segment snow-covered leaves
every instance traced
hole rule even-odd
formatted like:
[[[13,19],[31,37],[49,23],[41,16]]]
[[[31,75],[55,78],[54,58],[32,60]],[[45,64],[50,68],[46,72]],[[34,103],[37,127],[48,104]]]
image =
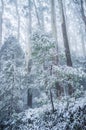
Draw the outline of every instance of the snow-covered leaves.
[[[22,89],[21,82],[21,78],[24,71],[25,63],[24,54],[21,48],[17,42],[17,40],[13,37],[12,36],[8,38],[4,44],[5,45],[2,45],[0,52],[0,98],[1,96],[0,105],[1,117],[6,115],[10,115],[13,111],[14,110],[18,110],[18,105],[21,93],[21,87]],[[4,110],[4,114],[3,112]]]
[[[64,103],[66,102],[62,103],[62,107],[61,104],[58,104],[56,108],[55,106],[55,111],[53,114],[50,109],[50,105],[45,105],[41,108],[42,107],[33,109],[26,110],[26,111],[19,114],[13,114],[11,120],[7,122],[4,122],[4,127],[7,124],[6,130],[9,130],[11,128],[14,130],[29,130],[27,129],[32,130],[80,130],[78,129],[83,130],[85,130],[86,126],[86,98],[85,96],[83,101],[83,97],[76,100],[74,105],[72,105],[71,101],[70,103],[70,107],[67,111],[66,109],[64,104],[66,104]],[[81,101],[81,105],[80,103]]]
[[[79,88],[79,84],[81,80],[82,82],[83,78],[86,78],[86,76],[85,72],[83,72],[82,68],[76,68],[65,66],[53,66],[53,72],[57,78],[58,81],[62,83],[67,83],[66,86],[69,82],[70,83],[75,87],[78,86]]]
[[[46,32],[43,33],[42,31],[38,31],[38,32],[33,33],[31,38],[32,40],[32,55],[34,59],[35,57],[36,61],[37,59],[40,64],[42,63],[43,65],[43,62],[47,61],[47,62],[51,61],[54,55],[55,49],[55,41],[51,38],[50,38],[49,34],[44,33]]]
[[[56,66],[55,63],[55,58],[56,54],[55,45],[56,44],[52,37],[48,34],[42,32],[42,31],[38,31],[34,33],[33,33],[31,37],[32,41],[32,58],[33,62],[32,69],[31,73],[36,77],[34,81],[35,82],[35,86],[38,85],[36,86],[41,86],[47,89],[47,90],[52,87],[53,88],[55,87],[55,83],[58,81],[64,89],[64,86],[68,87],[68,83],[69,85],[70,83],[75,90],[81,86],[82,85],[81,82],[86,78],[86,74],[84,73],[82,68],[80,66],[79,68],[69,67],[65,65],[60,65]],[[52,69],[51,71],[51,67],[52,65]]]

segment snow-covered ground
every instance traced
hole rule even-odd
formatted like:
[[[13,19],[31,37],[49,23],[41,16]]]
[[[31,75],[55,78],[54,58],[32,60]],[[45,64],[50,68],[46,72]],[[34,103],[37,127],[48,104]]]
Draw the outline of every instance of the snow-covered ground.
[[[57,105],[57,103],[54,103],[55,107],[55,111],[56,112],[52,113],[51,104],[43,105],[43,106],[38,108],[28,109],[24,112],[23,112],[18,115],[17,114],[13,115],[12,121],[9,122],[6,126],[5,130],[11,130],[9,129],[16,130],[86,130],[86,93],[81,97],[76,99],[70,98],[69,106],[67,109],[66,101],[59,101]]]
[[[37,108],[29,109],[25,111],[26,117],[26,118],[30,118],[33,117],[31,118],[39,117],[45,113],[47,111],[52,111],[51,104],[46,104],[48,105],[44,105],[41,107]],[[82,107],[86,104],[86,92],[84,96],[83,94],[83,97],[77,98],[75,101],[75,98],[71,98],[69,99],[70,103],[69,104],[69,108],[71,111],[75,111],[79,106]],[[60,111],[58,112],[64,111],[65,108],[66,110],[66,106],[67,102],[65,101],[59,101],[54,103],[55,109],[56,110]]]

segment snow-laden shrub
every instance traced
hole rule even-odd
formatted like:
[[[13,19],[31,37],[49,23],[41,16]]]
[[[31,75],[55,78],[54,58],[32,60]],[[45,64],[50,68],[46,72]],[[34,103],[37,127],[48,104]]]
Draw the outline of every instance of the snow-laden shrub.
[[[13,130],[85,130],[86,128],[86,100],[85,100],[86,98],[84,94],[84,101],[83,98],[78,99],[75,103],[75,105],[71,105],[73,104],[71,102],[70,105],[71,107],[68,109],[65,108],[65,103],[62,103],[62,106],[60,105],[57,106],[55,111],[53,114],[52,112],[49,108],[49,106],[43,106],[42,108],[40,107],[41,108],[30,109],[25,112],[18,114],[15,113],[12,117],[10,121],[6,122],[5,127],[6,125],[6,130],[12,129]],[[81,100],[81,105],[80,103]]]
[[[53,66],[53,72],[57,78],[57,82],[58,81],[64,84],[64,87],[66,85],[67,87],[67,84],[71,84],[74,88],[75,86],[75,89],[79,88],[80,84],[80,81],[84,80],[82,79],[86,77],[86,75],[83,71],[82,68],[76,68],[65,66]]]

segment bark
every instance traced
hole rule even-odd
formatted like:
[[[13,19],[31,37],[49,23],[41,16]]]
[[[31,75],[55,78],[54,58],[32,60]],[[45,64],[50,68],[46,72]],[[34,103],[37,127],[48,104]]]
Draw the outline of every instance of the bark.
[[[56,13],[55,8],[55,0],[51,0],[51,24],[53,37],[54,37],[56,42],[55,46],[56,50],[56,55],[55,60],[57,61],[55,61],[58,66],[58,60],[59,62],[58,55],[58,45],[57,32],[56,19],[56,15],[55,11]]]
[[[31,0],[28,0],[28,18],[26,20],[26,26],[27,24],[26,33],[26,72],[29,73],[28,68],[29,61],[31,58],[31,45],[30,47],[31,42],[30,37],[32,30],[32,21],[31,8]]]
[[[84,22],[85,26],[85,30],[86,28],[86,18],[84,10],[84,4],[83,0],[80,1],[81,5],[81,10],[82,18]]]
[[[67,31],[66,22],[65,15],[64,11],[63,0],[58,0],[59,4],[60,11],[61,15],[60,13],[61,17],[61,20],[62,24],[61,22],[62,29],[63,39],[65,51],[66,59],[67,66],[72,67],[73,66],[72,63],[71,55],[70,51],[68,38]],[[73,89],[71,85],[72,84],[68,84],[68,89],[69,89],[67,93],[70,95],[70,93],[73,91]],[[64,95],[65,93],[65,87],[64,89]],[[70,89],[72,91],[70,92]]]
[[[10,117],[13,113],[13,109],[14,111],[15,109],[14,105],[15,106],[14,102],[15,98],[14,94],[15,86],[15,65],[13,63],[12,68],[13,72],[12,73],[12,77],[13,75],[12,80],[12,86],[10,96],[11,96],[9,110],[9,115]],[[12,59],[14,63],[15,61],[14,60],[15,58],[14,53],[12,57],[14,58]]]
[[[56,41],[57,45],[57,51],[58,49],[58,43],[57,36],[57,32],[56,19],[55,6],[55,0],[51,0],[51,21],[52,33]]]
[[[18,31],[17,38],[18,42],[20,42],[20,16],[18,8],[18,0],[16,0],[15,3],[16,11],[18,23],[18,28],[17,33]]]
[[[81,13],[83,21],[85,25],[85,33],[86,31],[86,18],[84,10],[84,1],[83,0],[79,1],[81,2]],[[86,49],[85,44],[82,36],[82,44],[83,54],[86,59]],[[85,0],[85,2],[86,2],[86,1]]]
[[[55,8],[55,0],[51,0],[51,22],[52,32],[53,36],[55,39],[56,45],[55,43],[56,54],[55,59],[55,63],[57,66],[59,62],[58,51],[58,45],[57,32],[56,18],[56,14],[55,11],[56,13]],[[61,89],[60,83],[59,85],[59,81],[58,84],[56,86],[56,90],[57,92],[60,86]],[[58,92],[56,93],[58,98],[59,97],[62,95],[58,95]]]
[[[82,46],[83,56],[86,60],[86,50],[84,38],[82,34],[81,33],[82,37],[81,35],[82,41]]]
[[[31,0],[28,0],[28,13],[27,26],[27,46],[26,50],[27,48],[26,55],[26,66],[27,76],[31,71],[32,62],[31,57],[31,46],[30,48],[31,41],[30,37],[32,30],[32,22],[31,9]],[[32,90],[30,87],[28,90],[27,103],[28,107],[32,108]]]
[[[0,46],[2,43],[2,30],[3,18],[4,6],[3,0],[1,0],[1,4],[2,8],[1,6],[0,18]]]
[[[55,0],[51,0],[51,23],[52,29],[52,33],[57,43],[57,29],[55,28],[57,28],[56,24],[56,20],[55,7]]]
[[[27,96],[28,100],[27,101],[29,102],[27,102],[28,106],[28,107],[32,108],[32,89],[30,87],[28,90],[28,98]]]
[[[54,112],[55,111],[54,106],[53,99],[52,90],[50,88],[50,96],[52,108],[52,112]]]
[[[32,108],[32,97],[33,99],[32,92],[32,88],[29,88],[27,92],[27,106],[30,108]],[[33,61],[29,60],[27,68],[27,72],[26,77],[28,76],[31,70],[32,62]]]
[[[54,106],[53,98],[52,89],[50,87],[50,97],[52,108],[52,112],[54,112],[55,111]],[[50,74],[52,77],[52,64],[50,70]]]
[[[28,0],[29,8],[29,31],[30,35],[32,31],[32,21],[31,8],[31,0]]]
[[[59,96],[59,100],[63,92],[63,87],[60,87],[62,86],[58,83],[60,82],[56,82],[55,84],[56,90],[56,94],[58,98]]]
[[[35,9],[37,20],[39,29],[41,26],[38,13],[37,7],[35,1],[36,0],[33,0],[33,2]]]
[[[39,5],[40,9],[39,15],[40,13],[40,20],[41,28],[44,32],[44,15],[43,6],[43,2],[40,0],[38,0]]]
[[[67,63],[68,66],[72,66],[72,63],[70,51],[68,37],[67,32],[66,23],[64,11],[63,6],[63,1],[62,0],[58,0],[59,2],[61,15],[62,19],[61,18],[62,22],[62,31],[64,44],[65,50],[66,59]]]

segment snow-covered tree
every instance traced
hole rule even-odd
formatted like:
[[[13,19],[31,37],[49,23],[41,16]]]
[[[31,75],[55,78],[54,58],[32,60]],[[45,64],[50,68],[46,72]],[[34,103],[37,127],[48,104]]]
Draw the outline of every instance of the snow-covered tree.
[[[19,103],[19,102],[21,99],[21,94],[22,86],[21,84],[22,76],[24,73],[24,69],[25,63],[24,54],[20,46],[17,41],[14,37],[9,37],[1,48],[0,53],[0,100],[1,98],[0,103],[0,111],[2,119],[1,117],[2,120],[3,118],[3,116],[8,115],[7,118],[9,115],[9,118],[14,111],[18,111],[22,109],[22,107]]]

